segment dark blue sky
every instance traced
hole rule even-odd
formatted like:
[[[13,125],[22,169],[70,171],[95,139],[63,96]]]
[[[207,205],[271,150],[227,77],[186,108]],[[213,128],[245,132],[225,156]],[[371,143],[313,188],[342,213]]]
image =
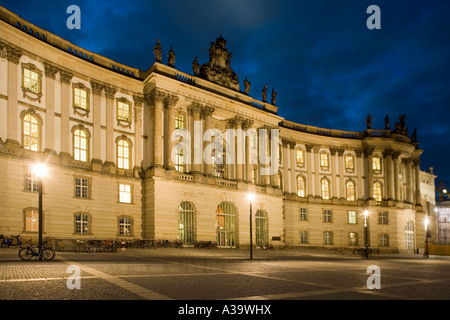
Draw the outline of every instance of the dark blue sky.
[[[450,188],[450,127],[448,114],[450,110],[450,1],[425,0],[415,1],[348,0],[344,1],[328,0],[301,1],[247,0],[155,0],[63,1],[59,0],[34,2],[19,0],[7,1],[0,4],[27,20],[82,47],[130,66],[147,70],[154,61],[153,48],[157,38],[161,39],[165,64],[170,45],[176,53],[176,69],[192,74],[191,63],[197,55],[201,64],[207,62],[210,43],[221,34],[227,41],[227,49],[234,53],[230,65],[238,75],[243,89],[243,80],[247,76],[252,85],[251,96],[261,100],[261,90],[265,84],[277,91],[277,105],[281,116],[302,124],[353,131],[364,131],[367,113],[373,114],[373,128],[384,129],[384,115],[389,114],[392,129],[400,114],[406,113],[406,122],[410,135],[417,126],[420,146],[423,151],[421,169],[426,171],[432,165],[435,173]],[[81,30],[70,30],[66,27],[67,7],[73,3],[81,8]],[[381,8],[381,30],[370,30],[366,27],[367,7],[373,4]]]

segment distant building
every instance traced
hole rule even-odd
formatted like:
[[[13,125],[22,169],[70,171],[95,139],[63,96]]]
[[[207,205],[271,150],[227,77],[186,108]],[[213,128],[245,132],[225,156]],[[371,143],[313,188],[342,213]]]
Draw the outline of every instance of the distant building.
[[[364,132],[327,129],[291,122],[278,115],[274,89],[268,99],[265,86],[261,100],[251,97],[250,81],[245,83],[245,90],[241,91],[238,77],[231,67],[225,39],[220,36],[209,50],[209,62],[203,64],[193,63],[193,75],[156,61],[146,71],[133,68],[86,50],[32,24],[0,6],[0,188],[0,233],[36,236],[38,221],[37,179],[30,168],[38,161],[47,163],[49,174],[44,180],[44,236],[75,239],[138,238],[179,239],[189,246],[199,240],[217,241],[219,247],[249,246],[249,208],[248,193],[254,193],[253,212],[254,242],[258,247],[266,244],[332,248],[351,248],[364,245],[363,210],[368,209],[370,246],[393,252],[411,252],[424,247],[424,220],[432,201],[428,187],[434,184],[434,177],[420,171],[420,150],[415,136],[408,137],[404,114],[391,130],[388,118],[384,129],[373,129],[369,118]],[[155,45],[155,61],[161,57],[161,49]],[[170,64],[175,64],[174,52]]]

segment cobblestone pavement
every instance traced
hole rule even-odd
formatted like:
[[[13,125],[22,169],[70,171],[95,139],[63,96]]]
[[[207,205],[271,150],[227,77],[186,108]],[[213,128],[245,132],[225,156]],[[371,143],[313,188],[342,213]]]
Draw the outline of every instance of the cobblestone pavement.
[[[172,248],[158,249],[134,249],[112,253],[82,253],[58,252],[54,261],[19,261],[16,249],[0,249],[0,291],[2,300],[188,300],[336,300],[425,300],[450,300],[450,257],[431,256],[428,260],[418,255],[394,255],[376,256],[367,260],[351,254],[336,254],[319,250],[305,250],[295,249],[268,251],[254,251],[254,259],[249,261],[247,249],[195,249],[191,248],[177,249]],[[369,289],[366,282],[373,275],[367,271],[371,264],[380,268],[380,289]],[[76,266],[80,269],[79,289],[68,289],[68,280],[74,283],[72,272],[68,272],[68,266]]]

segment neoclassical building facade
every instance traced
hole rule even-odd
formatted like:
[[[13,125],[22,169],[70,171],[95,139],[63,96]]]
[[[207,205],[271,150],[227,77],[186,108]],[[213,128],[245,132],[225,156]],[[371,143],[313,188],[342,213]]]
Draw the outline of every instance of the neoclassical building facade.
[[[6,9],[0,7],[0,179],[0,233],[36,236],[38,223],[38,179],[32,169],[36,162],[45,163],[49,172],[43,179],[43,232],[46,237],[86,239],[134,238],[180,240],[189,246],[199,240],[217,241],[219,247],[249,246],[250,227],[248,194],[252,192],[253,243],[260,247],[266,244],[334,248],[350,248],[364,245],[363,211],[368,210],[369,245],[387,251],[400,252],[413,251],[424,246],[424,218],[427,213],[426,199],[421,192],[420,150],[414,134],[409,138],[403,116],[391,129],[387,118],[385,129],[372,129],[369,117],[366,130],[362,132],[333,130],[294,123],[278,115],[275,91],[269,100],[265,87],[261,100],[250,96],[250,83],[246,80],[241,92],[238,76],[232,70],[225,40],[221,36],[211,45],[208,62],[201,65],[195,59],[191,75],[175,69],[172,57],[166,65],[162,62],[159,41],[155,47],[155,61],[147,71],[133,68],[81,48],[24,20]]]

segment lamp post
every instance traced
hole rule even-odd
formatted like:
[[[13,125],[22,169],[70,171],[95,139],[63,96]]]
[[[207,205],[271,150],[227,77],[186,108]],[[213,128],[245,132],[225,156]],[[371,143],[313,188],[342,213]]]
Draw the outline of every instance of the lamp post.
[[[364,220],[364,243],[365,241],[364,256],[366,258],[368,258],[369,254],[368,234],[368,217],[369,213],[367,209],[366,208],[363,212]]]
[[[42,247],[43,222],[43,216],[42,212],[43,208],[43,185],[42,181],[44,176],[46,175],[46,170],[47,172],[46,166],[43,164],[39,163],[34,166],[33,171],[35,175],[39,178],[38,181],[39,203],[39,224],[38,241],[38,245]]]
[[[255,197],[253,193],[249,193],[248,195],[249,205],[249,210],[250,234],[250,260],[254,259],[253,258],[253,247],[252,224],[252,203]]]

